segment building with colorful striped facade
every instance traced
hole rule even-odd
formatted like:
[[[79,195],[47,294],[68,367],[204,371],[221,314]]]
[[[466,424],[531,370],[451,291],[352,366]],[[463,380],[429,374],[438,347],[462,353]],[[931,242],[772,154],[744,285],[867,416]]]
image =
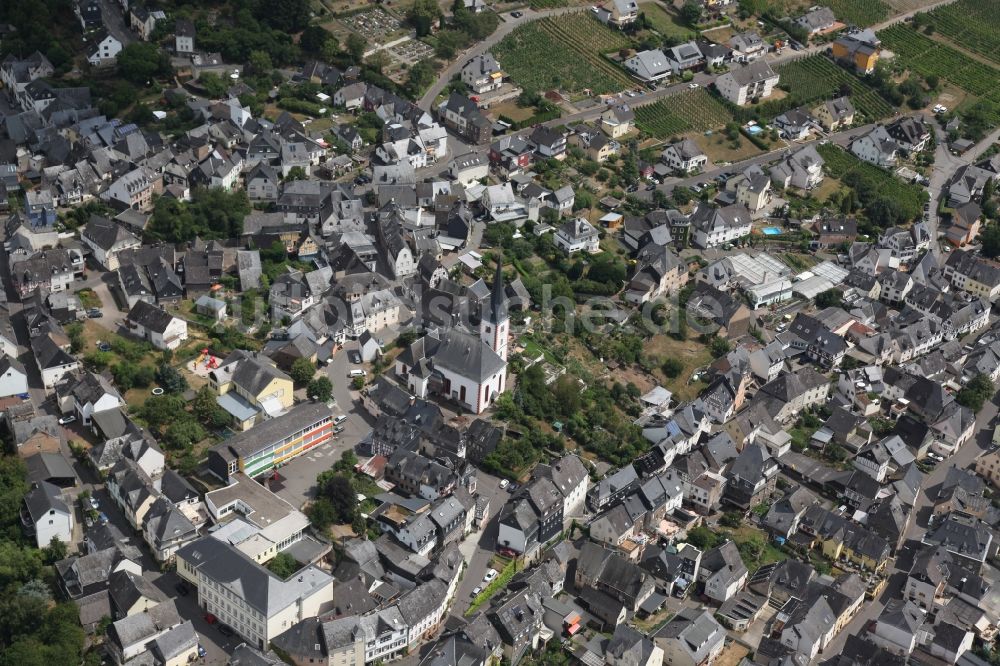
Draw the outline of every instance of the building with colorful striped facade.
[[[333,413],[326,404],[309,402],[297,405],[283,415],[265,421],[209,449],[209,469],[216,476],[229,484],[231,475],[241,472],[250,477],[255,477],[273,470],[285,462],[331,439],[333,432]]]

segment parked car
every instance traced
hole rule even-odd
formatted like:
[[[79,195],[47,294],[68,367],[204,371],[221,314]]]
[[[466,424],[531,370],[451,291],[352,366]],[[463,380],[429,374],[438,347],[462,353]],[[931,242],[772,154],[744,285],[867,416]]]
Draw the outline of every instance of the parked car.
[[[362,377],[366,376],[366,371],[361,369],[353,369],[349,371],[348,376],[350,378]]]
[[[218,625],[219,632],[223,635],[227,637],[231,637],[235,635],[235,631],[227,625],[223,624]]]
[[[212,625],[216,624],[218,621],[215,615],[211,613],[206,613],[204,616],[205,621],[209,624]]]
[[[509,484],[509,480],[507,479],[501,479],[499,483],[499,488],[502,489],[506,489]]]
[[[190,588],[188,584],[184,581],[180,581],[173,587],[180,596],[186,596],[190,592]]]
[[[335,427],[341,425],[347,421],[347,419],[346,415],[339,415],[333,419],[333,423]]]
[[[521,17],[523,16],[523,12],[519,11],[513,11],[510,13],[511,17],[516,19]]]
[[[95,497],[91,496],[88,499],[89,506],[94,510],[99,510],[100,506],[98,501]]]
[[[482,586],[476,586],[472,591],[471,596],[474,597],[478,596],[481,592],[482,590]]]
[[[90,318],[99,318],[103,317],[103,313],[100,309],[92,308],[87,311],[87,316]]]
[[[58,422],[61,425],[65,425],[76,421],[76,415],[71,414],[71,415],[66,416],[59,419]]]
[[[484,577],[484,582],[489,583],[493,581],[497,576],[499,572],[491,567],[486,573]]]

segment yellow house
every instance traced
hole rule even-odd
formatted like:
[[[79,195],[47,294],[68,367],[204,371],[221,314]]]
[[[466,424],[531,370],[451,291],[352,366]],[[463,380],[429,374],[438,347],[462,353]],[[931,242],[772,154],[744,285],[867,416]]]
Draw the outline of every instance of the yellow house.
[[[241,350],[236,350],[209,374],[210,385],[219,395],[218,404],[231,415],[235,424],[245,431],[262,420],[282,414],[294,405],[293,380],[266,357]]]
[[[846,66],[852,66],[859,74],[868,74],[873,71],[879,59],[880,53],[880,42],[869,29],[852,35],[845,35],[836,40],[832,45],[832,54],[836,60]]]
[[[866,570],[880,573],[884,571],[889,558],[890,552],[889,544],[879,536],[861,529],[846,528],[837,531],[830,535],[822,538],[821,548],[824,555],[834,561],[844,559]]]
[[[811,113],[826,131],[834,131],[853,124],[855,116],[855,109],[847,96],[824,101],[812,109]]]

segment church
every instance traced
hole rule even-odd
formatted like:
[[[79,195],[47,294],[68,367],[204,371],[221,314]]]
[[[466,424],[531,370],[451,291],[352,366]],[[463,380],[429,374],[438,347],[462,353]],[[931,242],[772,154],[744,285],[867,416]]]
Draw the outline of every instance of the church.
[[[498,260],[490,301],[485,303],[477,335],[457,329],[448,329],[431,332],[417,340],[397,357],[395,370],[397,375],[405,384],[411,394],[420,398],[437,395],[453,400],[472,413],[479,414],[486,410],[506,388],[507,349],[509,333],[508,301],[504,288],[500,264]]]

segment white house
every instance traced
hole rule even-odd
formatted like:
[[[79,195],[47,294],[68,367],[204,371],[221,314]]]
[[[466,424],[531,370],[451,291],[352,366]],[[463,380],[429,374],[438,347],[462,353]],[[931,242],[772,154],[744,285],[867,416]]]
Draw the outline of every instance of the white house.
[[[451,162],[449,166],[449,174],[452,179],[458,182],[467,188],[478,183],[489,175],[489,161],[487,157],[478,153],[468,153],[463,155],[455,157]]]
[[[731,70],[718,77],[715,84],[720,94],[732,103],[742,106],[755,99],[764,99],[770,96],[779,81],[779,77],[764,60],[757,60],[746,65]]]
[[[568,254],[584,251],[590,253],[595,253],[599,251],[599,235],[597,229],[584,218],[578,218],[568,221],[559,227],[554,237],[555,244]]]
[[[194,52],[195,48],[195,26],[191,21],[184,19],[177,19],[175,26],[175,50],[177,54],[189,54]]]
[[[89,425],[93,414],[105,411],[124,407],[125,403],[118,391],[103,376],[93,373],[86,373],[70,389],[74,410],[84,425]]]
[[[51,483],[43,481],[24,496],[24,507],[22,511],[22,523],[29,534],[33,536],[37,547],[42,548],[47,547],[53,538],[57,538],[63,543],[69,545],[73,543],[73,510],[63,499],[59,488]]]
[[[708,162],[708,158],[692,140],[686,138],[671,144],[661,152],[661,160],[675,171],[688,174],[694,171],[703,169]]]
[[[110,33],[104,33],[98,36],[88,53],[87,59],[90,65],[95,67],[113,64],[123,47],[122,43]]]
[[[139,248],[142,243],[137,237],[116,221],[94,214],[81,232],[81,241],[90,248],[95,261],[109,271],[115,271],[119,269],[118,254],[125,250]]]
[[[306,567],[290,578],[283,580],[227,542],[206,536],[179,549],[176,554],[177,572],[181,577],[197,586],[198,605],[230,627],[252,646],[263,649],[277,636],[305,618],[318,616],[322,607],[333,601],[333,577],[313,565]]]
[[[139,337],[147,340],[157,348],[175,350],[188,338],[187,321],[171,315],[162,309],[144,301],[137,301],[126,317],[126,322],[131,332]]]
[[[102,196],[107,199],[114,200],[141,211],[148,211],[152,205],[152,198],[158,177],[149,170],[143,167],[139,167],[125,174],[113,182]]]
[[[852,141],[850,145],[850,152],[858,158],[875,165],[885,168],[891,168],[896,164],[900,147],[883,126],[877,126],[866,134]]]
[[[640,51],[624,62],[625,68],[640,80],[648,82],[658,81],[670,75],[672,71],[666,55],[659,49]]]
[[[10,357],[2,357],[0,360],[0,398],[5,397],[26,394],[28,393],[28,385],[26,373],[24,367],[16,358]]]
[[[693,242],[695,246],[702,248],[711,248],[733,242],[750,234],[752,227],[752,218],[750,212],[745,206],[736,204],[720,208],[704,203],[699,203],[689,219]]]
[[[464,65],[461,71],[461,79],[475,94],[481,94],[503,87],[503,73],[498,62],[490,53],[483,53],[472,58]]]

